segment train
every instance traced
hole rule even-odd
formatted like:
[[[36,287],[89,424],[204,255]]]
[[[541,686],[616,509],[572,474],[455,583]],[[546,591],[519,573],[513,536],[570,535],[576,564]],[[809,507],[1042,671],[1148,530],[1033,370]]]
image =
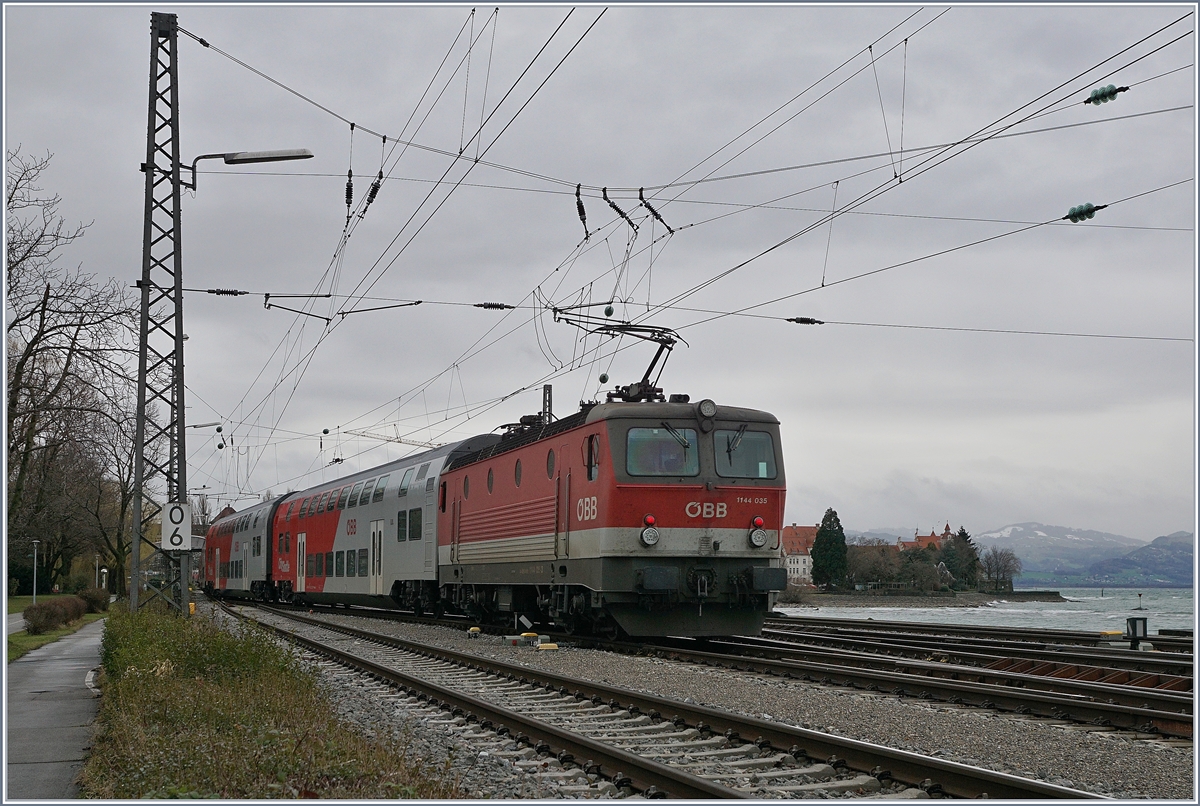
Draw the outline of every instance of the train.
[[[711,636],[757,634],[787,580],[781,544],[786,486],[778,420],[767,412],[674,395],[668,399],[581,403],[578,412],[557,420],[545,409],[503,429],[431,449],[225,515],[209,527],[204,552],[204,590],[213,596],[273,602],[397,608],[421,614],[460,614],[477,622],[529,629],[538,624],[570,633],[616,636]]]

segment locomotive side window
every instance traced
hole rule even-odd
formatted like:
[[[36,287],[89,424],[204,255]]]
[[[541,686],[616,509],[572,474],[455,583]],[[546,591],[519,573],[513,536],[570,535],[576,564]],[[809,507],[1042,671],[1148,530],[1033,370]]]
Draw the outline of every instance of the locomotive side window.
[[[422,524],[422,508],[415,508],[408,511],[408,529],[410,540],[422,540],[421,532]]]
[[[446,512],[447,482],[443,481],[440,486],[439,497],[439,507],[441,512]]]
[[[405,473],[401,481],[399,489],[399,496],[403,497],[406,495],[414,473],[414,468],[409,468]]]
[[[463,482],[463,495],[464,499],[469,498],[469,476],[464,475]]]
[[[546,464],[547,477],[552,479],[554,475],[555,461],[555,455],[553,449],[549,449],[547,457]]]
[[[372,499],[372,504],[383,500],[386,486],[390,476],[388,475],[384,475],[379,478],[375,487]]]
[[[405,511],[402,510],[397,513],[396,519],[397,527],[397,542],[403,542],[407,540],[407,521]]]
[[[338,499],[337,508],[338,510],[344,509],[346,505],[346,501],[349,496],[351,489],[352,488],[348,485],[342,488],[341,493]]]
[[[335,574],[338,578],[344,576],[345,566],[345,551],[338,551],[335,555]]]
[[[667,426],[662,428],[630,428],[627,435],[626,458],[626,472],[632,476],[695,476],[699,474],[698,443],[696,431],[689,428],[679,429]]]
[[[514,479],[516,487],[520,487],[521,482],[522,470],[521,460],[517,458],[514,469]]]
[[[595,481],[598,477],[598,471],[600,444],[599,435],[591,435],[587,438],[586,447],[586,459],[587,477],[589,481]]]
[[[757,431],[748,431],[744,425],[737,430],[717,430],[714,434],[714,450],[716,471],[719,476],[729,478],[774,479],[777,475],[772,437],[769,433]]]
[[[364,577],[368,575],[368,548],[363,548],[358,550],[358,574],[360,577]]]
[[[490,467],[488,471],[487,482],[487,488],[490,495],[493,492],[494,478],[493,470]]]
[[[348,550],[346,553],[346,577],[352,577],[356,576],[356,554],[355,550]]]
[[[358,498],[363,486],[364,482],[358,482],[353,488],[350,494],[347,504],[347,508],[354,507],[357,505]]]

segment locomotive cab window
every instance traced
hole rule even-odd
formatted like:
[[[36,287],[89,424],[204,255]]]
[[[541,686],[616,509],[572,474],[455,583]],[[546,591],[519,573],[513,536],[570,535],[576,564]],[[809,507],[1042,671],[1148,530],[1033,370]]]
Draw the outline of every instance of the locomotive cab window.
[[[632,476],[695,476],[699,474],[698,441],[696,430],[688,428],[674,428],[664,423],[662,428],[630,428],[627,435],[626,452],[626,472]]]
[[[777,477],[773,443],[770,433],[747,430],[745,425],[736,430],[715,430],[713,443],[716,471],[719,476],[727,478],[772,479]]]

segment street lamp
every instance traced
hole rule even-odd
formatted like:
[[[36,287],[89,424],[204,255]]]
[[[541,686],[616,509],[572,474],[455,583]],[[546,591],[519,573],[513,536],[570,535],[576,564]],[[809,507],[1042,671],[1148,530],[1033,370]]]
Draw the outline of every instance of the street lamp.
[[[108,588],[107,581],[108,570],[107,567],[103,567],[100,569],[101,577],[101,583],[100,587],[105,590]]]
[[[41,542],[37,539],[33,539],[32,542],[34,552],[33,557],[33,604],[36,604],[37,570],[37,554],[38,544]]]
[[[278,150],[219,153],[201,155],[195,158],[190,167],[192,180],[190,184],[181,178],[179,184],[194,191],[196,187],[197,180],[196,167],[199,160],[222,158],[225,164],[232,165],[310,159],[315,155],[308,149],[282,149]]]

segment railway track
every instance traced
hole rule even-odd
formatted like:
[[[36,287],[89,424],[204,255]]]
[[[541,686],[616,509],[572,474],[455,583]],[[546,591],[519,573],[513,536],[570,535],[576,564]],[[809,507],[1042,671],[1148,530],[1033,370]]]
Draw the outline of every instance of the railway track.
[[[441,709],[444,719],[473,741],[544,767],[552,765],[568,785],[562,791],[583,796],[601,793],[605,777],[608,793],[691,798],[873,797],[981,797],[1016,799],[1098,798],[1092,793],[660,697],[562,677],[547,672],[372,633],[287,612],[267,608],[255,619],[285,638],[394,686],[417,707]]]
[[[562,635],[551,637],[585,646],[628,654],[656,656],[862,690],[1039,717],[1185,739],[1194,737],[1191,658],[1177,655],[1159,662],[1158,653],[1132,652],[1077,654],[1074,646],[1002,640],[946,644],[936,636],[924,635],[913,641],[844,637],[825,632],[808,633],[798,629],[764,631],[765,638],[739,637],[701,641],[690,639],[656,639],[652,642],[613,641]],[[353,610],[356,615],[429,624],[429,620],[394,611]],[[833,624],[849,633],[870,632],[875,627],[848,620],[812,619],[827,629]],[[1086,661],[1103,662],[1112,657],[1128,666],[1143,665],[1142,670],[1090,665]],[[464,630],[470,624],[462,619],[435,622]],[[895,633],[908,622],[881,622],[897,629],[885,628],[884,633]],[[976,628],[938,624],[962,635]],[[1091,634],[1041,631],[1042,637]],[[996,628],[983,628],[986,634],[1011,632]]]

